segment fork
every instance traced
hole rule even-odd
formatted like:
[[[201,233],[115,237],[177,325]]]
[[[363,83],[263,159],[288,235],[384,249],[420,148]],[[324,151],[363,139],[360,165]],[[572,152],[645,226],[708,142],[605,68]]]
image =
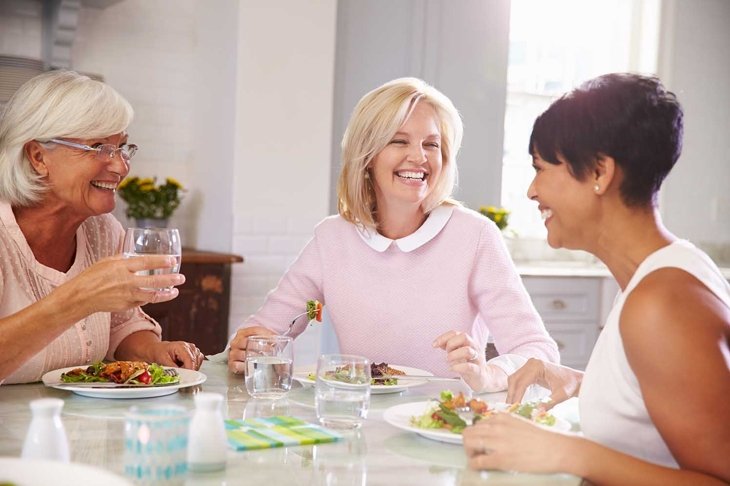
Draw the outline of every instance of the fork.
[[[468,405],[461,407],[455,407],[454,410],[461,419],[465,421],[469,425],[473,425],[476,414]]]
[[[297,320],[306,315],[308,315],[309,311],[306,311],[296,316],[292,321],[287,330],[283,335],[284,336],[289,336],[292,331]]]

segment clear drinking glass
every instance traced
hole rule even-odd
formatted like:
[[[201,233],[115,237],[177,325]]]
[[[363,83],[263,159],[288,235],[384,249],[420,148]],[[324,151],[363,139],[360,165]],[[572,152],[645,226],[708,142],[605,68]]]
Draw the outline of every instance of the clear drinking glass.
[[[370,361],[364,357],[353,355],[330,354],[321,356],[318,360],[315,389],[315,401],[317,417],[322,425],[326,427],[345,429],[357,428],[362,425],[362,421],[366,418],[370,400],[371,386],[371,374]]]
[[[137,275],[160,275],[174,273],[178,273],[180,269],[181,259],[181,243],[179,231],[173,228],[127,228],[123,243],[123,254],[125,258],[131,258],[146,255],[165,255],[174,257],[178,263],[171,268],[162,268],[139,271]]]
[[[245,364],[245,385],[248,392],[253,398],[276,399],[284,397],[289,391],[291,387],[293,367],[293,339],[288,336],[250,336],[247,342]]]

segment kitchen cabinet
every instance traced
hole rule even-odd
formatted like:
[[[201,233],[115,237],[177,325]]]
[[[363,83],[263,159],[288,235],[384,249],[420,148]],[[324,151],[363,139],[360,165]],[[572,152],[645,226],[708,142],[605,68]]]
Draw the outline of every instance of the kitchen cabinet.
[[[162,339],[170,341],[180,340],[195,343],[204,354],[214,354],[223,350],[228,340],[228,328],[230,301],[230,276],[231,264],[243,262],[243,258],[239,255],[202,251],[190,248],[183,248],[180,272],[186,276],[186,282],[179,288],[179,294],[177,298],[167,302],[146,305],[142,309],[162,326]]]
[[[549,333],[556,340],[561,356],[561,363],[576,369],[585,369],[616,290],[615,282],[610,277],[523,276],[523,281],[528,292]]]

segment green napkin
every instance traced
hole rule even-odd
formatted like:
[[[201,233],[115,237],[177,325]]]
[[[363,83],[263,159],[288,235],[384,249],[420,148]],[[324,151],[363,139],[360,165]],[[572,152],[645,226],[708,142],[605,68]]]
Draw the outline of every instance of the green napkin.
[[[317,444],[337,441],[343,439],[339,433],[294,417],[284,416],[265,417],[242,420],[229,419],[225,421],[226,430],[229,446],[238,451],[289,446]]]

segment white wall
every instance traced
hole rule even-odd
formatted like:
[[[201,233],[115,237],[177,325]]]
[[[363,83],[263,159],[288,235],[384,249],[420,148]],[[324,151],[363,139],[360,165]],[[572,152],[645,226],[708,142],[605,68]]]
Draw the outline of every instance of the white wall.
[[[337,180],[340,164],[340,142],[353,108],[363,95],[381,84],[397,77],[410,76],[419,77],[438,88],[452,100],[461,114],[465,128],[464,140],[458,157],[459,177],[456,198],[475,208],[487,201],[498,201],[501,183],[504,118],[506,90],[509,18],[509,0],[460,0],[457,4],[451,0],[404,0],[396,2],[389,0],[340,0],[338,11],[336,72],[332,179]],[[331,211],[336,212],[336,196],[334,186],[331,191]]]
[[[666,182],[661,201],[662,213],[666,224],[679,235],[701,243],[714,253],[716,258],[730,263],[730,97],[728,93],[730,83],[730,0],[672,0],[664,2],[667,9],[663,24],[665,36],[662,40],[664,55],[660,60],[660,75],[677,95],[685,110],[685,133],[683,154]]]
[[[233,325],[261,306],[267,292],[272,288],[312,234],[313,226],[328,213],[329,168],[332,133],[332,95],[334,79],[334,57],[336,0],[281,0],[274,2],[243,0],[239,14],[240,31],[238,61],[236,151],[233,173],[234,187],[234,230],[233,251],[245,255],[246,264],[234,267],[231,309]]]
[[[129,130],[131,139],[141,147],[133,162],[130,174],[140,176],[175,177],[188,189],[182,204],[171,220],[180,229],[184,245],[226,251],[231,248],[232,192],[231,171],[233,156],[237,22],[237,4],[223,0],[212,0],[204,3],[193,0],[126,0],[104,9],[82,8],[72,54],[73,69],[102,74],[107,82],[121,92],[135,108],[136,117]],[[121,201],[115,214],[125,223]]]
[[[41,59],[42,53],[42,24],[41,20],[42,8],[40,0],[0,0],[0,55],[4,54],[37,59]]]

